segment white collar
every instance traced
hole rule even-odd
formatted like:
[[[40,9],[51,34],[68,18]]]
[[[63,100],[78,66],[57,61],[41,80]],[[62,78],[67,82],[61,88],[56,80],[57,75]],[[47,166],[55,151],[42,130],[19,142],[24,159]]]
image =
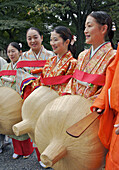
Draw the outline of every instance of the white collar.
[[[100,47],[107,43],[108,42],[105,42],[103,43],[94,50],[94,47],[92,45],[91,50],[90,58],[92,58],[93,55],[97,52]]]

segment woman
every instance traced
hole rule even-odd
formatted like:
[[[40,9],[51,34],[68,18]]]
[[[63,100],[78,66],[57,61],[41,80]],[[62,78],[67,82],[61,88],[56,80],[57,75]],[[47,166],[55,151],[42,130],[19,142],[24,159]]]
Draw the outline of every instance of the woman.
[[[102,91],[91,107],[91,111],[97,111],[98,114],[102,114],[100,117],[99,136],[100,139],[103,144],[109,151],[106,157],[106,165],[105,169],[108,170],[112,169],[117,170],[119,169],[119,162],[118,158],[119,148],[118,146],[119,142],[119,98],[118,100],[119,92],[119,75],[118,77],[119,71],[119,44],[118,46],[117,53],[114,61],[108,66],[106,76],[106,82],[104,87]]]
[[[15,73],[17,62],[18,62],[21,55],[21,50],[19,44],[15,42],[12,42],[8,45],[7,50],[7,54],[11,62],[8,64],[4,65],[4,66],[1,72],[0,71],[1,77],[1,85],[4,86],[10,87],[14,89],[15,91],[16,89],[16,81],[15,79],[16,75],[16,71]],[[28,158],[33,151],[34,150],[32,145],[32,141],[31,143],[29,136],[26,134],[18,137],[14,135],[9,136],[12,138],[13,146],[14,150],[13,159],[17,159],[21,154],[23,157],[24,158]]]
[[[17,64],[17,68],[18,70],[16,79],[17,83],[17,90],[19,93],[22,92],[21,96],[23,94],[23,91],[20,91],[20,88],[19,88],[22,82],[28,84],[35,80],[36,78],[40,76],[42,69],[45,64],[47,59],[52,56],[54,55],[54,53],[50,51],[46,50],[42,44],[43,40],[43,36],[39,29],[37,28],[32,27],[28,29],[26,35],[27,43],[30,48],[30,50],[23,53],[23,54],[20,60]],[[26,91],[28,92],[24,94],[24,97],[22,96],[25,99],[31,92],[29,87],[28,85]]]
[[[42,85],[46,85],[51,87],[53,89],[58,92],[59,95],[61,95],[63,90],[72,74],[77,61],[73,58],[72,54],[74,49],[74,46],[70,44],[73,40],[73,35],[72,35],[70,30],[67,28],[63,26],[59,26],[55,28],[51,33],[50,43],[52,47],[54,52],[56,55],[52,57],[48,58],[43,68],[42,73],[39,77],[30,84],[30,90],[32,91],[36,88]],[[20,90],[21,88],[21,93],[25,96],[27,84],[27,79],[26,79],[21,83]]]
[[[35,76],[32,81],[27,82],[28,79],[24,79],[21,83],[20,85],[21,93],[24,99],[36,88],[42,85],[46,85],[49,86],[60,94],[62,94],[62,92],[66,85],[69,79],[72,75],[73,71],[77,61],[72,56],[75,46],[70,44],[74,41],[73,36],[71,33],[71,31],[67,28],[63,26],[59,26],[55,28],[51,33],[50,43],[52,47],[54,52],[56,55],[52,57],[49,57],[44,66],[42,70],[42,72],[40,76],[35,81]],[[36,153],[37,152],[38,161],[40,161],[40,155],[37,149]]]
[[[108,66],[113,59],[116,53],[117,52],[113,50],[112,43],[112,39],[114,34],[112,28],[112,20],[110,16],[105,12],[101,11],[97,11],[95,12],[91,12],[87,17],[85,24],[85,28],[84,32],[86,39],[86,43],[91,45],[90,49],[85,50],[79,54],[78,58],[78,62],[73,75],[66,88],[63,93],[64,94],[76,94],[86,97],[84,98],[89,98],[92,100],[94,100],[99,92],[101,91],[101,89],[105,82],[105,74],[107,66]],[[108,36],[109,41],[105,41]]]

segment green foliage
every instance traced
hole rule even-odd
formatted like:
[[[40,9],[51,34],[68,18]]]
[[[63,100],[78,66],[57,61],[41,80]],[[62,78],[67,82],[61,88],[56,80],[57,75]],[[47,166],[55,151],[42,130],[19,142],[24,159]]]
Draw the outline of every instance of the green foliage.
[[[33,7],[32,3],[29,7],[29,5],[28,1],[21,1],[15,0],[17,1],[7,0],[2,0],[0,4],[0,37],[1,35],[0,44],[0,49],[5,48],[11,41],[15,41],[24,43],[25,41],[25,32],[26,28],[30,27],[31,25],[31,23],[29,21],[29,17],[28,12],[31,7]]]
[[[43,0],[0,0],[0,37],[1,35],[0,44],[0,49],[5,48],[8,43],[12,41],[22,42],[23,46],[23,50],[27,50],[28,48],[27,44],[26,43],[26,30],[30,27],[32,26],[37,27],[41,30],[44,36],[44,40],[43,43],[46,48],[51,49],[49,42],[50,36],[50,32],[54,27],[58,25],[62,25],[66,26],[70,28],[73,34],[77,36],[77,54],[83,50],[85,45],[85,39],[83,31],[84,31],[86,17],[91,11],[102,10],[107,11],[112,17],[114,22],[115,22],[117,29],[115,36],[115,43],[117,38],[119,39],[119,30],[118,32],[119,24],[119,4],[118,0],[102,0],[104,1],[96,0]]]
[[[112,17],[114,22],[115,22],[118,28],[119,24],[117,21],[118,21],[119,13],[118,11],[119,7],[119,1],[117,4],[117,0],[102,0],[104,1],[96,0],[72,0],[74,1],[68,0],[48,0],[46,1],[40,0],[36,2],[38,3],[35,9],[39,14],[41,17],[42,15],[47,18],[47,15],[50,22],[51,20],[52,22],[52,27],[56,26],[57,25],[64,25],[70,28],[73,34],[75,34],[77,37],[77,54],[83,50],[84,48],[85,43],[85,39],[83,31],[85,26],[85,21],[88,14],[92,11],[103,10],[108,12]],[[113,12],[113,16],[111,11],[116,11],[114,12]],[[116,34],[118,35],[117,31]],[[51,18],[52,20],[49,19]]]

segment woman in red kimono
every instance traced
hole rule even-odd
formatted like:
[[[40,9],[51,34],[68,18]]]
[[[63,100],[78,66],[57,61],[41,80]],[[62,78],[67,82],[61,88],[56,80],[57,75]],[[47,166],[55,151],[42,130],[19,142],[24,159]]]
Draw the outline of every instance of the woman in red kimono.
[[[30,93],[36,88],[40,86],[48,86],[57,91],[60,96],[65,87],[72,75],[77,62],[77,60],[73,58],[73,54],[75,54],[74,36],[72,35],[70,30],[67,28],[63,26],[58,26],[51,32],[50,43],[54,52],[56,55],[48,58],[42,70],[42,72],[38,79],[32,76],[32,80],[30,82],[27,78],[22,81],[20,85],[20,88],[22,96],[24,99],[29,96]],[[38,156],[38,161],[40,161],[40,154],[36,148],[37,158]]]
[[[91,45],[92,46],[88,49],[87,49],[80,53],[78,57],[78,61],[74,71],[73,76],[68,83],[66,88],[63,93],[66,94],[76,94],[92,100],[93,101],[97,96],[100,92],[105,82],[105,78],[107,66],[112,62],[117,51],[113,49],[113,45],[112,40],[114,33],[112,30],[112,20],[111,18],[106,12],[102,11],[94,11],[96,12],[92,12],[87,16],[85,24],[85,28],[84,32],[86,39],[86,43]],[[108,36],[109,41],[106,41],[106,40]]]
[[[40,86],[48,86],[57,91],[59,95],[61,95],[67,83],[71,77],[74,69],[76,65],[77,61],[77,60],[73,58],[74,51],[75,47],[74,45],[71,45],[74,41],[73,37],[74,38],[69,29],[63,26],[59,26],[55,28],[51,33],[50,43],[54,52],[56,55],[52,57],[49,57],[44,66],[41,74],[38,78],[31,83],[29,85],[29,90],[28,88],[28,83],[26,80],[22,81],[20,88],[21,89],[21,93],[23,93],[23,96],[27,96],[36,88]]]
[[[106,157],[106,165],[105,169],[108,170],[118,170],[119,168],[119,161],[118,157],[119,149],[118,144],[119,146],[119,86],[119,75],[118,77],[119,71],[119,44],[118,46],[117,53],[114,61],[108,66],[106,76],[106,82],[104,87],[102,91],[98,97],[93,104],[91,108],[92,112],[93,111],[97,110],[97,113],[102,115],[100,117],[99,133],[99,137],[104,146],[109,150]]]

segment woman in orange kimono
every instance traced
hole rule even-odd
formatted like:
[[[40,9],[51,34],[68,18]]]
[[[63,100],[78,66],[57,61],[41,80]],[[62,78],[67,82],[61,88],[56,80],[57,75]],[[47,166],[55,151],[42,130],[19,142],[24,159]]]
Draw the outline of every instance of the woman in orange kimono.
[[[93,104],[91,108],[92,112],[93,111],[97,110],[97,113],[102,113],[100,117],[99,133],[99,137],[104,146],[109,150],[106,157],[106,165],[105,169],[108,170],[119,170],[119,161],[118,157],[119,149],[119,125],[119,84],[119,76],[118,78],[119,70],[119,44],[118,46],[117,53],[114,61],[108,66],[106,76],[106,82],[104,87],[102,91],[98,97]]]
[[[85,29],[84,31],[86,39],[86,43],[91,45],[90,49],[87,49],[80,53],[78,57],[78,61],[77,66],[76,66],[74,71],[73,78],[71,78],[66,88],[63,93],[64,94],[75,94],[83,96],[86,98],[91,98],[89,99],[94,100],[100,92],[105,82],[105,75],[107,67],[114,58],[115,54],[116,54],[116,50],[113,50],[112,37],[113,39],[112,22],[111,18],[106,12],[100,11],[96,11],[91,13],[87,16],[87,18],[85,24]],[[110,41],[106,41],[107,35]]]

